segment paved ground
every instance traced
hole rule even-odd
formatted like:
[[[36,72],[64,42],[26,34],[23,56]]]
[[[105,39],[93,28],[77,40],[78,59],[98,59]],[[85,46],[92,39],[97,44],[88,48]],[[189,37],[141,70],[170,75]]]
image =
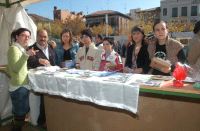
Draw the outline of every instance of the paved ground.
[[[24,126],[22,131],[47,131],[43,129],[38,127],[32,126],[32,125],[28,123],[27,122]],[[0,131],[11,131],[11,126],[12,128],[11,124],[6,124],[8,125],[0,126]]]

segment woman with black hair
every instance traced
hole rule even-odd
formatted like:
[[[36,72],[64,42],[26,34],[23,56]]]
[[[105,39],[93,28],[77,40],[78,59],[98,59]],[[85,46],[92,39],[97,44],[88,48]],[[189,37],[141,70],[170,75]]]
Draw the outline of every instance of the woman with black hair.
[[[131,31],[131,37],[132,41],[127,45],[126,58],[124,72],[127,73],[135,73],[144,74],[148,73],[149,68],[149,64],[150,62],[148,53],[147,48],[148,47],[144,40],[145,36],[144,33],[144,29],[143,31],[142,27],[136,26],[134,26]]]
[[[22,126],[23,126],[26,114],[29,112],[29,99],[28,80],[28,74],[27,61],[30,55],[31,56],[36,55],[36,51],[32,48],[27,51],[28,44],[31,34],[31,33],[28,29],[24,28],[20,28],[12,32],[11,37],[12,44],[9,48],[7,56],[8,56],[8,62],[7,71],[10,77],[9,91],[10,93],[12,104],[12,110],[14,117],[14,124],[12,130],[13,131],[21,131]]]

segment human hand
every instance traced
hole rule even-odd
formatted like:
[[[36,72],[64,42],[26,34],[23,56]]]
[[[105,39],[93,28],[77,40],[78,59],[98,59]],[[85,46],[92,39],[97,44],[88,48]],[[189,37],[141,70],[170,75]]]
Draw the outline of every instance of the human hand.
[[[53,49],[56,48],[57,45],[55,41],[51,40],[47,43],[49,43],[49,46],[50,44]]]
[[[143,70],[142,68],[135,68],[133,71],[133,73],[140,74],[144,71]]]
[[[110,71],[108,70],[113,70],[114,69],[116,65],[112,63],[108,62],[110,63],[106,63],[105,68],[105,70]]]
[[[80,64],[76,63],[76,67],[75,65],[76,69],[80,69]]]
[[[171,71],[171,67],[167,68],[161,68],[160,71],[164,73],[169,73]]]
[[[45,66],[50,66],[50,62],[48,60],[40,58],[39,61],[39,63]]]
[[[132,73],[133,71],[134,70],[128,67],[124,67],[123,72],[126,73]]]
[[[25,52],[30,56],[32,56],[36,55],[36,51],[37,52],[40,50],[34,50],[33,46],[32,48]]]

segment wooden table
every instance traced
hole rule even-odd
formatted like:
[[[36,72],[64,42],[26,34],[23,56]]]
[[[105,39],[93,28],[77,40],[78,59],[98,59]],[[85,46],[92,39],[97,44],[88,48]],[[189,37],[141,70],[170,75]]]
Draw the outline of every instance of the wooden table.
[[[48,131],[100,131],[200,131],[200,90],[193,89],[190,84],[185,84],[183,88],[179,89],[173,88],[170,81],[168,82],[164,82],[161,87],[155,87],[141,86],[139,100],[139,105],[138,109],[139,111],[136,115],[132,113],[122,110],[118,109],[99,106],[90,103],[77,101],[69,99],[65,99],[58,96],[53,96],[45,95],[45,105]]]
[[[149,86],[141,85],[140,91],[143,92],[147,92],[157,94],[169,95],[176,96],[180,96],[194,98],[200,98],[200,90],[198,89],[193,88],[191,83],[184,83],[184,87],[182,87],[178,88],[173,86],[173,81],[166,81],[162,83],[160,87],[153,87]]]

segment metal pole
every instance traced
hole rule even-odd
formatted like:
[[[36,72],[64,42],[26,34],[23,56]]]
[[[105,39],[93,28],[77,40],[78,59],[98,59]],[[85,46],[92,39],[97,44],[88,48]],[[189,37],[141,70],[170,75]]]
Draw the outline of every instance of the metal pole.
[[[106,29],[106,36],[108,36],[108,14],[106,14],[105,17]]]

